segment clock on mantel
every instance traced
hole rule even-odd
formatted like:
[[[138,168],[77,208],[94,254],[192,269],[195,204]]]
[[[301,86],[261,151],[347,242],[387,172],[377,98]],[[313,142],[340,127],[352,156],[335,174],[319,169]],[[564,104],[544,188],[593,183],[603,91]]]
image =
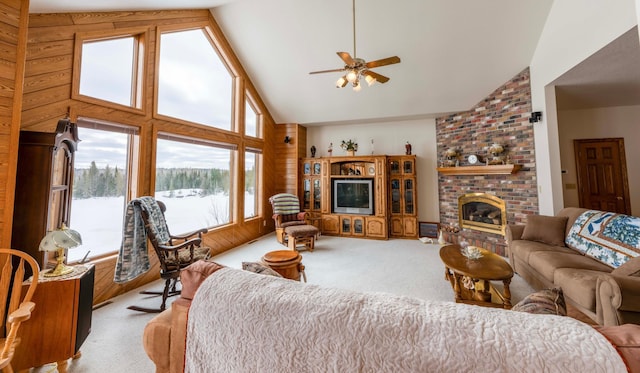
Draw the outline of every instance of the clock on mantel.
[[[514,164],[507,164],[505,165],[487,165],[469,166],[447,167],[438,167],[437,170],[440,173],[446,175],[466,175],[501,174],[514,174],[518,172],[522,167],[522,165]]]

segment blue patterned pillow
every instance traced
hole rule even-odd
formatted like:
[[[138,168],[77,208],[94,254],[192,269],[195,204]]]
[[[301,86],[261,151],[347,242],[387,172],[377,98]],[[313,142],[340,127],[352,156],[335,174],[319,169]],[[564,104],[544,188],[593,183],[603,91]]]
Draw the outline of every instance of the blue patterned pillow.
[[[640,218],[616,213],[593,210],[588,210],[579,216],[572,226],[565,242],[568,246],[581,252],[585,255],[593,258],[612,267],[617,268],[632,258],[640,256]]]

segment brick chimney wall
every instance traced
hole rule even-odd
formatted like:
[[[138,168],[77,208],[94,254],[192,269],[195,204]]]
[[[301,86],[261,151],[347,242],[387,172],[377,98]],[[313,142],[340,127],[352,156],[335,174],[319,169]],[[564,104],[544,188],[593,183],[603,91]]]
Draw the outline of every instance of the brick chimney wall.
[[[443,163],[445,150],[452,148],[460,150],[459,166],[469,165],[467,161],[468,155],[477,154],[483,162],[489,155],[488,147],[495,142],[504,146],[506,155],[511,163],[522,165],[522,169],[514,175],[439,175],[439,187],[440,221],[443,227],[459,227],[458,214],[458,197],[466,193],[479,192],[490,193],[506,201],[507,224],[525,223],[527,215],[538,212],[537,185],[535,167],[534,140],[533,123],[528,123],[531,112],[531,98],[529,68],[527,68],[488,96],[469,111],[454,114],[436,119],[437,147],[440,158],[439,165]],[[505,240],[503,235],[465,229],[456,234],[444,233],[448,242],[457,242],[463,238],[470,244],[486,248],[501,255],[505,255]]]

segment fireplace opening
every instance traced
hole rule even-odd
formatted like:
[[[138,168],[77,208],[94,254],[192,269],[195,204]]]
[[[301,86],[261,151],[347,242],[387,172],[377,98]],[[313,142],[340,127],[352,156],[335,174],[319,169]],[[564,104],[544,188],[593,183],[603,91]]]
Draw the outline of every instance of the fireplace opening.
[[[459,224],[461,228],[465,228],[505,235],[506,225],[506,205],[504,201],[498,197],[485,193],[469,193],[458,197]]]

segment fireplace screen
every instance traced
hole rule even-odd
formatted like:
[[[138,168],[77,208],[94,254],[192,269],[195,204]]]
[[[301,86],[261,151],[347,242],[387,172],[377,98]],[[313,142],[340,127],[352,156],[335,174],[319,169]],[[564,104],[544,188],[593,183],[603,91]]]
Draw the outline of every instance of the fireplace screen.
[[[504,235],[506,227],[506,209],[505,202],[501,199],[495,196],[484,193],[469,193],[458,198],[459,216],[460,227]]]

